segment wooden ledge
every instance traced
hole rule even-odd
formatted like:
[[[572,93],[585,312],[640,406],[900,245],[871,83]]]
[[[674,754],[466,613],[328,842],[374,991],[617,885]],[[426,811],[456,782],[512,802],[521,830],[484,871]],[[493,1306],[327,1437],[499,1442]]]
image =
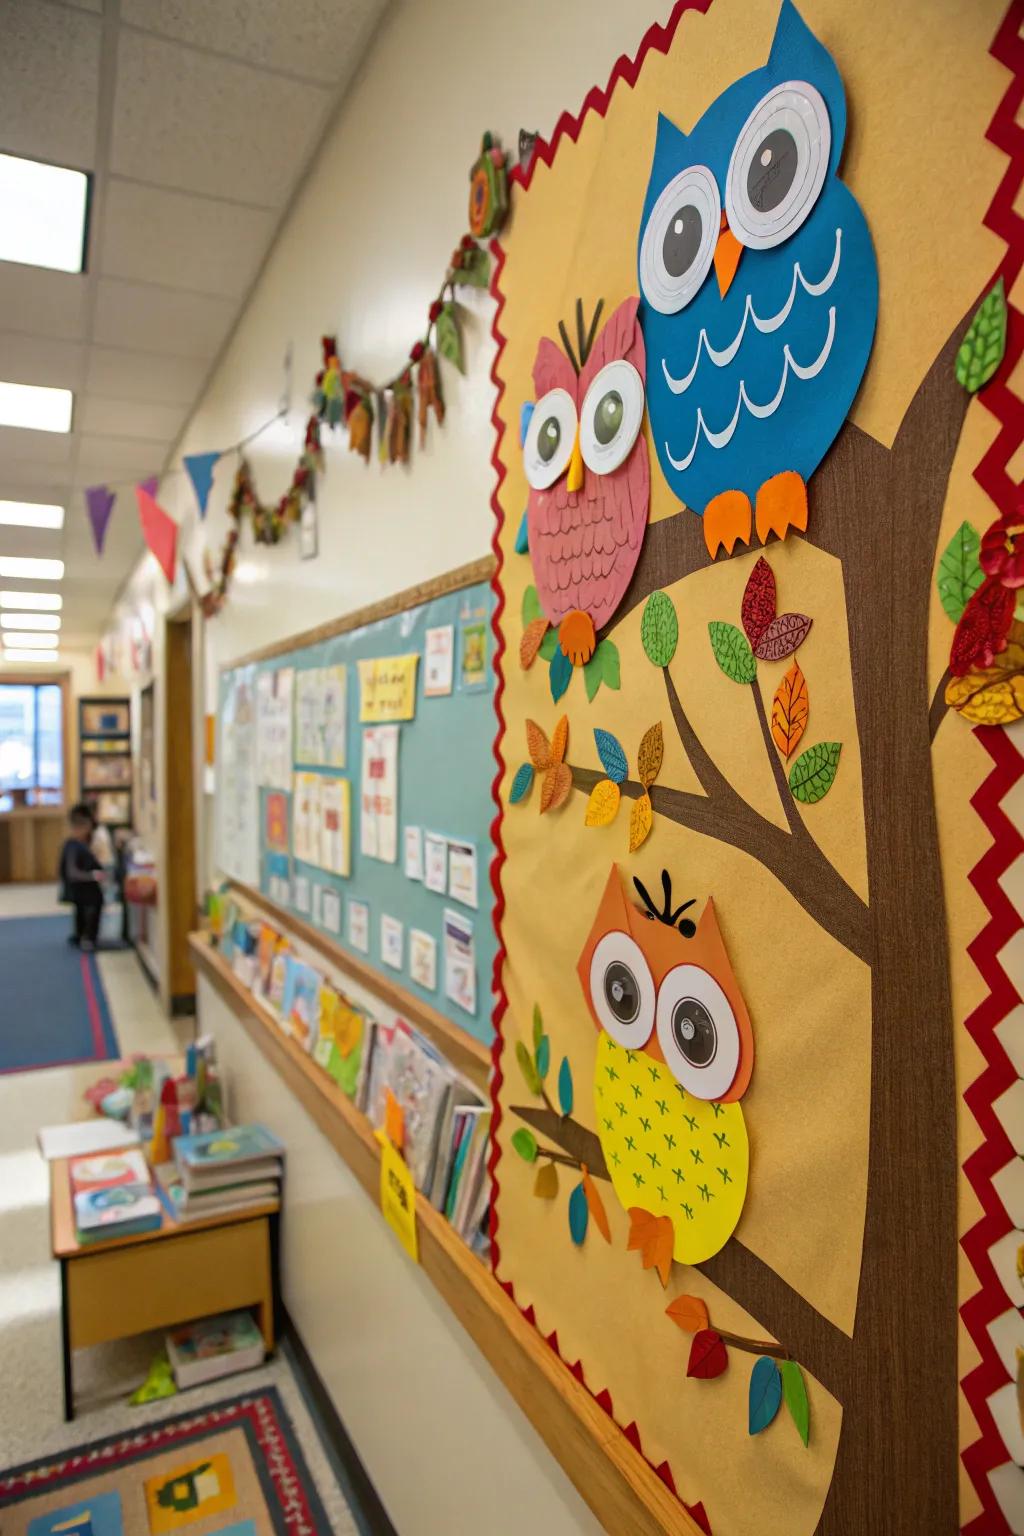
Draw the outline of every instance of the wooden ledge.
[[[421,1268],[463,1326],[607,1531],[633,1536],[702,1536],[699,1528],[653,1470],[524,1317],[493,1276],[429,1202],[420,1199],[417,1206]],[[355,1175],[375,1204],[379,1203],[379,1149],[368,1121],[294,1040],[283,1033],[268,1010],[253,998],[204,934],[192,934],[190,945],[197,970],[213,987]]]

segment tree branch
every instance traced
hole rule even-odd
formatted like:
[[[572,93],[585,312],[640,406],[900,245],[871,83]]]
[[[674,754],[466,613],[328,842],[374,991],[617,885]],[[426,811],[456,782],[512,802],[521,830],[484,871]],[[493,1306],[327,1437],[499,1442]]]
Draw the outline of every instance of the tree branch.
[[[571,1117],[558,1115],[555,1111],[535,1109],[529,1106],[512,1106],[510,1112],[528,1124],[536,1131],[565,1150],[577,1165],[585,1165],[592,1176],[610,1179],[601,1144],[597,1136]]]
[[[792,1353],[781,1345],[772,1342],[749,1339],[710,1325],[726,1345],[754,1354],[769,1356],[782,1360],[794,1360]]]
[[[766,712],[758,681],[756,675],[750,685],[754,699],[758,719],[780,801],[793,835],[801,835],[806,831],[789,785],[777,750],[772,737]]]
[[[945,697],[946,688],[951,678],[951,673],[948,665],[939,681],[933,695],[929,711],[929,740],[934,741],[940,726],[948,710]]]

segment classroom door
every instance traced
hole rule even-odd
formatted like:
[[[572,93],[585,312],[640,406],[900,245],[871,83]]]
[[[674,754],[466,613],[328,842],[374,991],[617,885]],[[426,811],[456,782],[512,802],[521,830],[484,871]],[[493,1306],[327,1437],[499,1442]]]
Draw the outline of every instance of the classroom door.
[[[164,737],[166,801],[165,805],[166,847],[167,953],[167,1001],[172,1013],[190,1012],[194,1006],[195,978],[188,947],[188,935],[198,924],[196,889],[193,738],[192,721],[192,623],[190,612],[180,619],[169,619],[166,626],[166,708]]]

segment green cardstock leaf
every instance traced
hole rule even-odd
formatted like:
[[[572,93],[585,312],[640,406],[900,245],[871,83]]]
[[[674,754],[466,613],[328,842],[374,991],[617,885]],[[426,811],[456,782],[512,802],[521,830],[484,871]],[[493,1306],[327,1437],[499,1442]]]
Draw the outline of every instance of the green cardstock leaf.
[[[522,628],[526,629],[530,623],[544,617],[536,586],[528,585],[524,591],[521,608]]]
[[[566,690],[571,679],[573,669],[572,664],[560,649],[556,648],[550,662],[549,675],[550,690],[553,702],[557,702]]]
[[[531,1092],[539,1096],[541,1090],[541,1086],[533,1059],[525,1044],[521,1041],[516,1041],[516,1058],[525,1081]]]
[[[538,651],[539,656],[550,663],[558,646],[558,640],[557,629],[549,628],[544,637]]]
[[[646,603],[641,622],[641,637],[644,651],[653,665],[661,667],[667,666],[672,660],[678,643],[678,620],[672,600],[663,592],[659,591],[651,594]]]
[[[748,1397],[748,1431],[751,1436],[760,1433],[772,1423],[778,1412],[782,1399],[783,1387],[778,1365],[772,1356],[762,1356],[755,1361],[751,1374]]]
[[[618,648],[611,640],[606,639],[601,641],[595,654],[601,661],[602,680],[606,686],[613,690],[618,690],[620,686],[620,661]]]
[[[461,338],[454,303],[448,302],[443,307],[436,322],[435,337],[437,352],[455,365],[460,371],[464,371],[464,367]]]
[[[956,531],[943,552],[939,562],[936,580],[941,603],[946,615],[954,624],[958,623],[968,602],[983,581],[984,575],[979,562],[980,535],[968,521],[964,521]]]
[[[534,1003],[532,1025],[534,1050],[536,1051],[544,1034],[542,1015],[538,1004]]]
[[[1007,331],[1007,312],[1003,279],[1001,275],[996,284],[983,301],[976,313],[957,353],[954,372],[958,381],[969,393],[975,393],[993,377],[1005,355]]]
[[[734,625],[720,621],[711,621],[708,627],[713,653],[722,672],[734,682],[745,684],[752,683],[756,676],[756,662],[749,642],[741,630]]]
[[[563,1115],[571,1115],[574,1101],[573,1079],[570,1064],[567,1057],[563,1057],[559,1070],[558,1079],[558,1096],[561,1111]]]
[[[794,762],[789,775],[789,784],[795,799],[804,804],[814,804],[827,794],[835,779],[841,751],[841,742],[822,742],[804,751]]]
[[[538,1146],[535,1135],[528,1127],[520,1127],[513,1134],[511,1138],[512,1145],[521,1157],[528,1162],[533,1162],[537,1159]]]
[[[603,682],[602,670],[602,663],[599,655],[597,651],[583,667],[584,681],[588,701],[592,703]]]
[[[532,764],[527,762],[521,765],[517,770],[512,782],[509,795],[510,804],[517,804],[526,798],[532,786],[534,778],[534,770]]]
[[[550,1038],[544,1034],[536,1045],[535,1056],[536,1068],[539,1078],[543,1081],[547,1076],[550,1064]]]
[[[489,285],[490,277],[490,257],[487,251],[479,246],[462,253],[462,265],[453,271],[453,281],[459,285],[470,285],[486,289]]]
[[[589,1218],[589,1210],[584,1187],[581,1181],[573,1190],[570,1196],[568,1211],[570,1232],[573,1242],[577,1245],[582,1245],[586,1235]]]
[[[785,1404],[805,1446],[809,1444],[809,1406],[804,1379],[799,1365],[794,1360],[784,1360],[780,1364]]]
[[[599,728],[594,728],[594,736],[600,761],[609,779],[620,785],[627,777],[628,767],[626,755],[617,738],[611,733]]]

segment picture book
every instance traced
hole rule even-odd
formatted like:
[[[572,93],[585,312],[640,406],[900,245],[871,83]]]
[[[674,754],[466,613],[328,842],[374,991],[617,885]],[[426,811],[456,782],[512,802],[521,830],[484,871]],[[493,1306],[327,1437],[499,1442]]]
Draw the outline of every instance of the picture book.
[[[130,1148],[119,1151],[109,1151],[91,1156],[76,1157],[69,1163],[69,1172],[73,1194],[101,1187],[109,1188],[126,1184],[147,1184],[150,1180],[150,1172],[144,1156],[140,1150]]]
[[[325,982],[319,989],[319,1033],[314,1052],[315,1058],[350,1098],[355,1098],[363,1060],[363,1048],[366,1019],[333,986]]]
[[[266,997],[269,990],[272,965],[281,937],[273,927],[265,923],[260,923],[257,945],[257,968],[261,994]]]
[[[264,1340],[249,1311],[240,1311],[198,1321],[173,1330],[166,1335],[167,1352],[179,1390],[189,1388],[260,1365],[264,1357]]]
[[[441,1126],[449,1109],[453,1085],[453,1069],[440,1055],[430,1041],[402,1021],[396,1031],[390,1055],[387,1084],[403,1112],[405,1141],[404,1155],[418,1190],[430,1193]]]
[[[282,1013],[286,984],[288,963],[291,958],[287,945],[278,945],[271,962],[269,984],[267,992],[267,1004],[278,1014]]]
[[[313,967],[293,956],[289,956],[287,960],[282,1009],[282,1022],[287,1032],[293,1035],[308,1052],[315,1046],[319,1025],[319,996],[322,977]]]
[[[284,1145],[264,1127],[256,1123],[219,1130],[202,1135],[177,1137],[172,1145],[179,1167],[203,1169],[218,1166],[235,1166],[264,1160],[270,1157],[284,1157]]]
[[[73,1201],[77,1236],[80,1242],[104,1240],[156,1230],[162,1225],[163,1209],[150,1181],[144,1183],[120,1183],[109,1186],[93,1186],[73,1195]]]

